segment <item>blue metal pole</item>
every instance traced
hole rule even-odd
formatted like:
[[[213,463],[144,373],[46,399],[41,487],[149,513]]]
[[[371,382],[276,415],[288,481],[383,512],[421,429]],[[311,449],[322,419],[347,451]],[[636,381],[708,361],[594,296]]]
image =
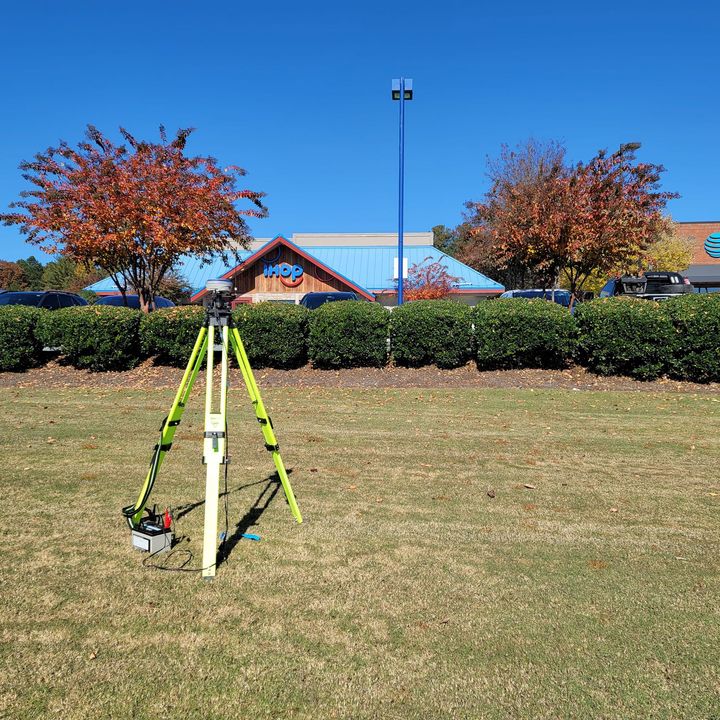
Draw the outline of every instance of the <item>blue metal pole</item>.
[[[405,90],[405,79],[401,76],[400,81],[399,114],[399,210],[398,233],[398,292],[397,305],[403,305],[403,270],[404,266],[403,255],[403,250],[404,238],[403,234],[404,194],[404,112]]]

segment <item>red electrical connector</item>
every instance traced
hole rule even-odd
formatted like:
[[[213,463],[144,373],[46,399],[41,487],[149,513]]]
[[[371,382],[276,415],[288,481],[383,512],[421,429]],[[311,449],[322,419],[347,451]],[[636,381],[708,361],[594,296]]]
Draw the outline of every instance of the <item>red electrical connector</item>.
[[[172,520],[168,509],[166,507],[166,510],[164,516],[164,529],[170,529]]]

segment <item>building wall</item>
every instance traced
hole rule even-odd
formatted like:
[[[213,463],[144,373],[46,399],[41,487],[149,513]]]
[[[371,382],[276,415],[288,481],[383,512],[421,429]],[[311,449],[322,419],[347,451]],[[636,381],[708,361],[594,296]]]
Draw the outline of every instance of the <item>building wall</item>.
[[[704,242],[710,234],[720,232],[720,221],[712,222],[679,222],[675,223],[679,236],[691,240],[693,244],[693,259],[691,263],[701,265],[720,265],[720,258],[716,259],[710,257],[706,252],[704,248]]]

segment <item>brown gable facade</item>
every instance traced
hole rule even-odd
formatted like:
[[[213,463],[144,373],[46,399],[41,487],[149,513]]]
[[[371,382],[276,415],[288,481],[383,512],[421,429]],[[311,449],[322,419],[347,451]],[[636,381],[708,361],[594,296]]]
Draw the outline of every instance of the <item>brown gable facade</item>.
[[[222,279],[232,280],[236,297],[233,304],[270,300],[275,301],[298,302],[305,293],[335,291],[354,292],[368,300],[376,300],[372,294],[350,281],[343,278],[326,266],[280,235],[225,274]],[[201,300],[206,295],[206,290],[202,290],[191,297],[192,303]]]

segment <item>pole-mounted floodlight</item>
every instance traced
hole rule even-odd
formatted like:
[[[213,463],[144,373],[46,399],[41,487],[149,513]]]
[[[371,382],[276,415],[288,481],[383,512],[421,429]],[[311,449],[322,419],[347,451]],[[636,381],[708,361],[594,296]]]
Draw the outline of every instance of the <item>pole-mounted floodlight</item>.
[[[392,89],[391,93],[392,99],[399,101],[399,206],[398,237],[398,305],[403,305],[403,291],[404,269],[403,246],[404,241],[403,232],[404,175],[404,102],[413,99],[413,79],[402,78],[392,80]]]
[[[401,85],[404,81],[403,95],[404,93],[404,100],[412,100],[413,96],[412,79],[406,79],[402,78],[392,80],[392,100],[399,100],[401,93]]]

